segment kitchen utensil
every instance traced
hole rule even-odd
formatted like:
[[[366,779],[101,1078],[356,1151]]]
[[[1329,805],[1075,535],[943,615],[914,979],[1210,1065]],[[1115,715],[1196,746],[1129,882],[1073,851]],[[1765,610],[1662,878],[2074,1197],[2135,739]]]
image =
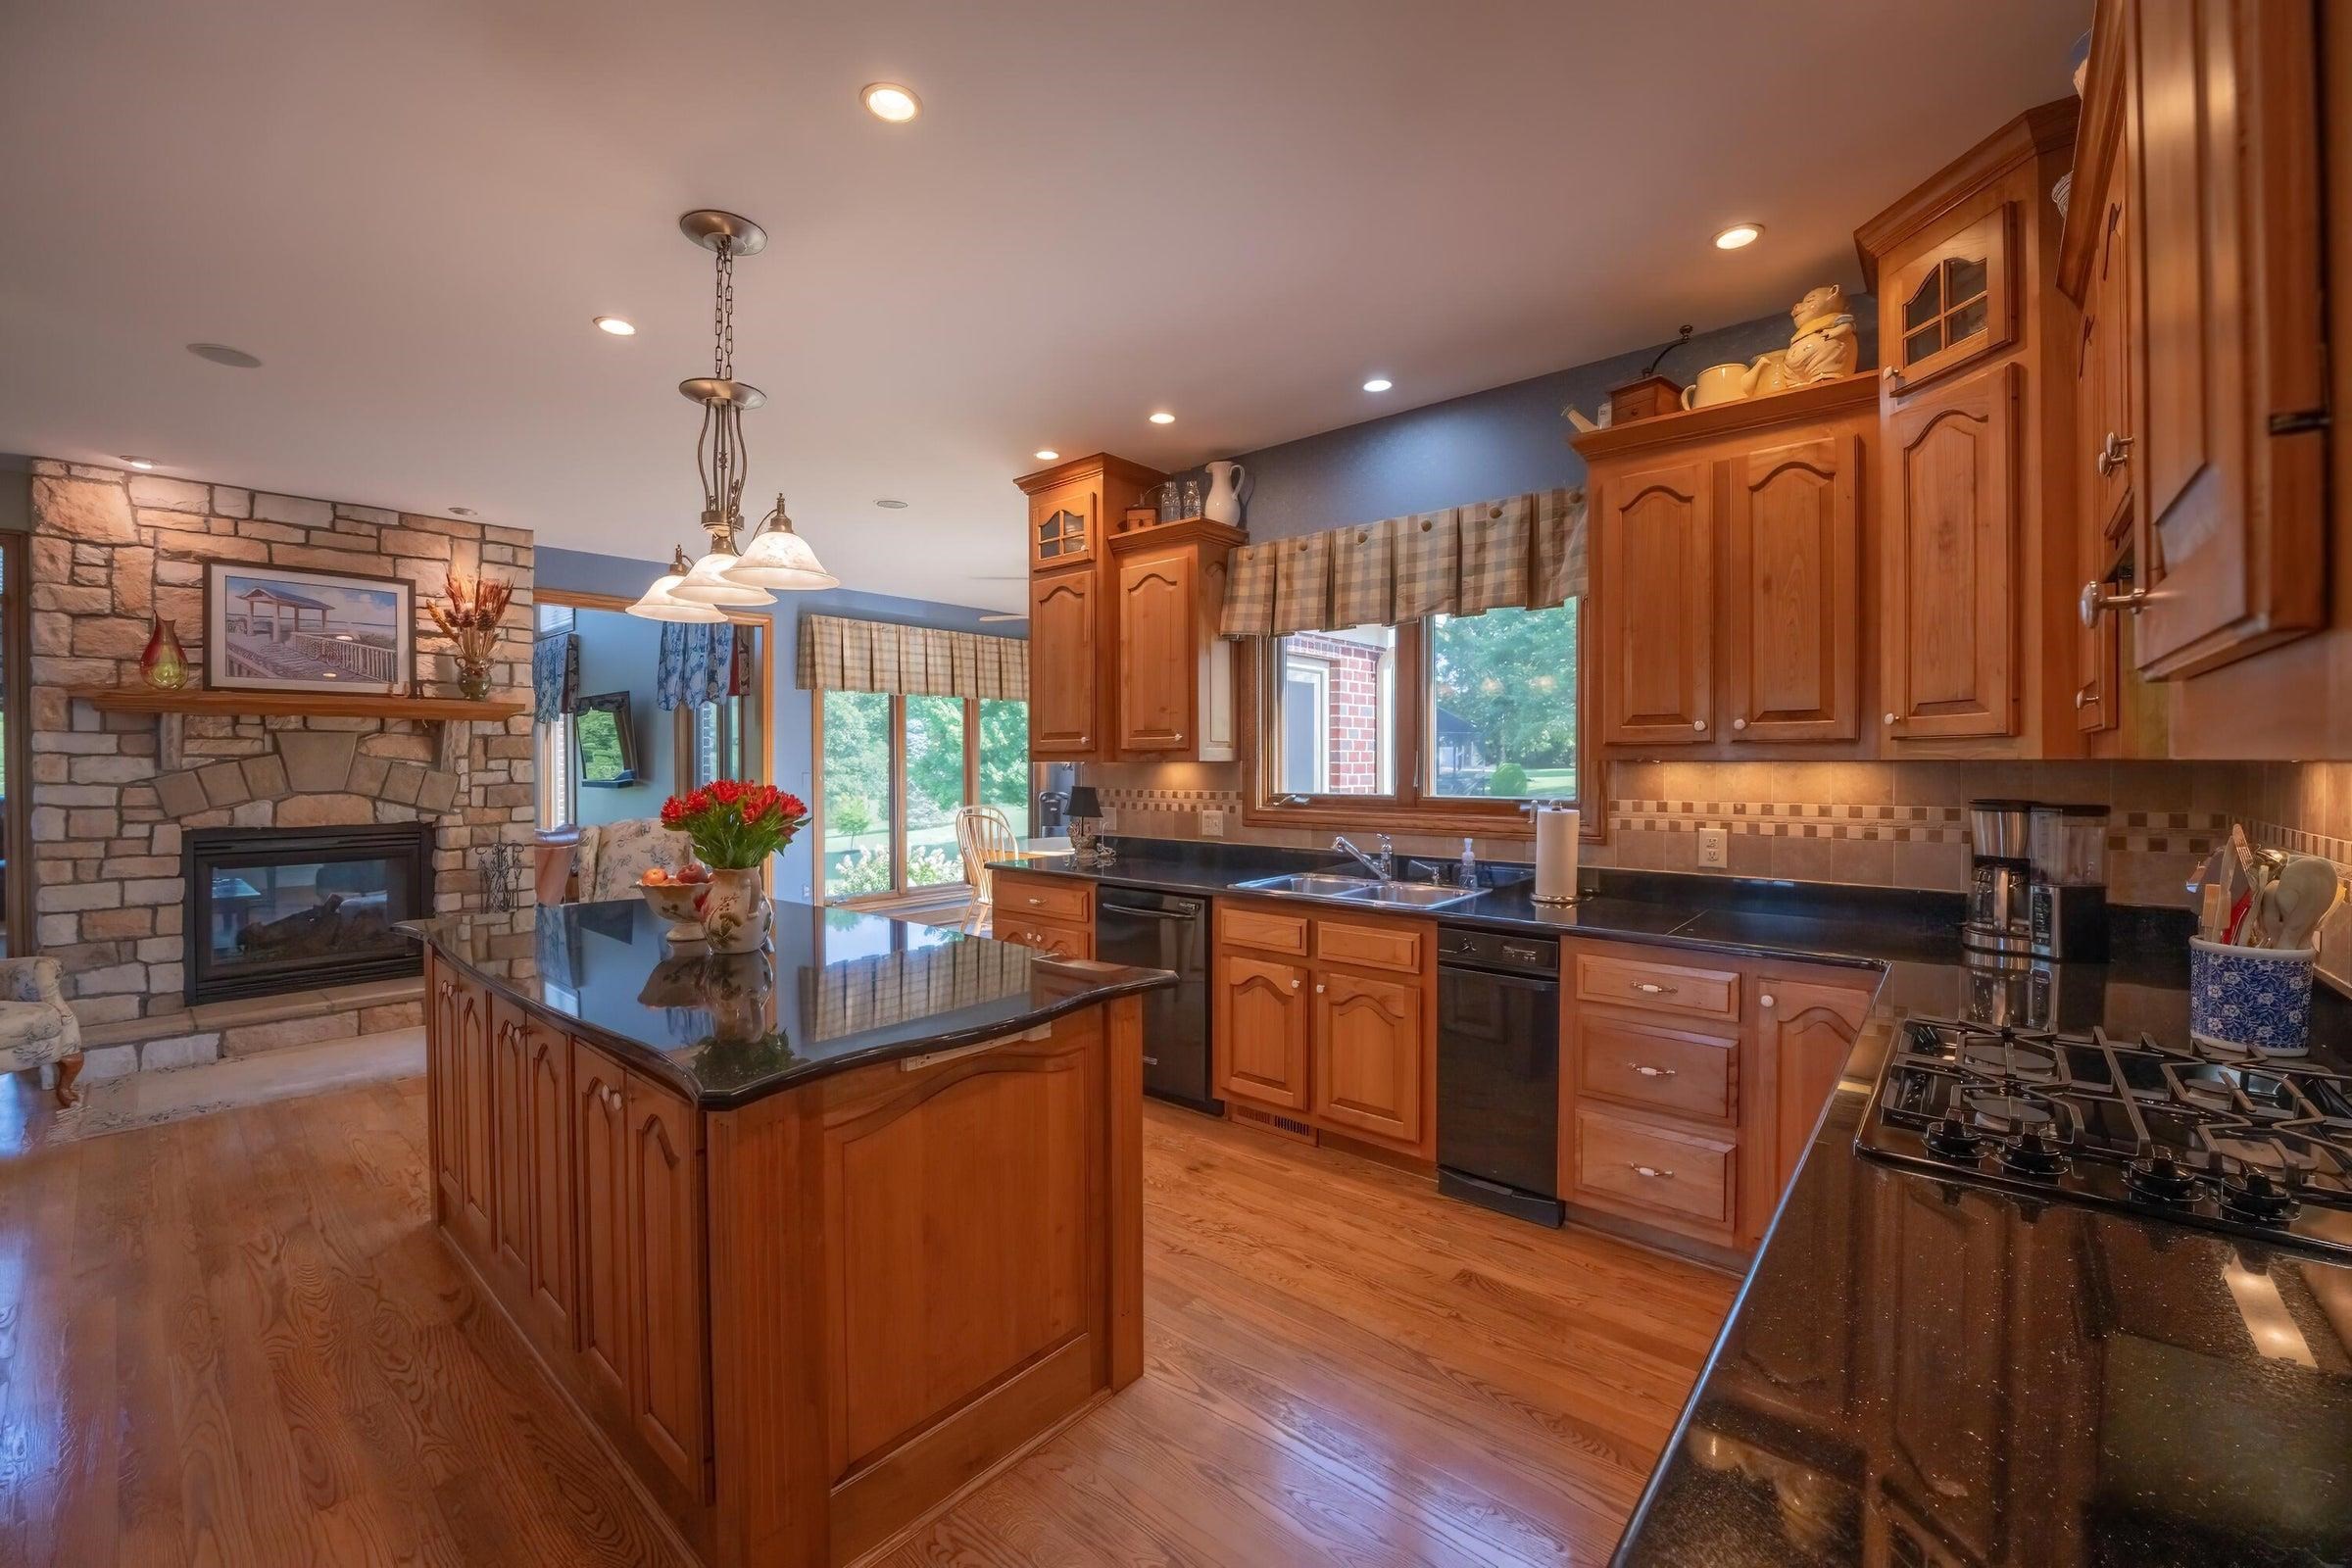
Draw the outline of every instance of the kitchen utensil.
[[[2276,919],[2265,923],[2277,948],[2289,952],[2310,947],[2320,922],[2343,896],[2342,882],[2333,864],[2323,858],[2308,856],[2290,858],[2270,887],[2270,897],[2277,906]]]
[[[1747,372],[1746,367],[1737,362],[1711,366],[1700,371],[1691,385],[1683,390],[1680,402],[1686,411],[1742,399],[1745,395],[1744,384]]]

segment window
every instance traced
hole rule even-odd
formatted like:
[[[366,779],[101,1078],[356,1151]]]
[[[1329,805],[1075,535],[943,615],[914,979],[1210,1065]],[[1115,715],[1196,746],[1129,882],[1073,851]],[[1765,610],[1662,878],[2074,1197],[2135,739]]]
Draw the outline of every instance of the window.
[[[877,898],[963,884],[963,868],[955,829],[956,812],[966,804],[987,804],[1003,809],[1017,836],[1031,828],[1027,704],[1019,701],[827,691],[817,706],[817,750],[820,760],[818,852],[823,897],[828,903]]]
[[[537,784],[537,825],[542,832],[567,828],[577,821],[576,778],[573,766],[574,745],[571,715],[560,712],[552,721],[534,723],[533,734]],[[535,608],[535,634],[545,636],[575,630],[575,613],[572,607],[543,603]]]
[[[1529,798],[1582,798],[1581,618],[1575,602],[1548,611],[1498,609],[1468,617],[1441,615],[1405,625],[1293,634],[1260,642],[1252,680],[1257,757],[1250,771],[1250,815],[1258,821],[1358,827],[1370,821],[1428,831],[1523,831],[1518,807]]]

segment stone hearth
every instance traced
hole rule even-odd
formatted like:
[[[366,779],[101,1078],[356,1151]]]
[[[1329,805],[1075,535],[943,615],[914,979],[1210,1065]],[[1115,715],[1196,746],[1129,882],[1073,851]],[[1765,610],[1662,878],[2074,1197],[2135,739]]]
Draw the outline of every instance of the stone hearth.
[[[517,585],[493,666],[494,696],[527,701],[534,552],[528,531],[41,459],[33,464],[29,599],[31,613],[31,866],[38,950],[62,960],[65,989],[93,1048],[132,1047],[139,1066],[182,1065],[215,1057],[235,1029],[255,1031],[227,1049],[264,1049],[351,1027],[398,1028],[416,994],[329,1005],[316,992],[232,1004],[267,1011],[205,1028],[182,1002],[185,888],[180,863],[184,828],[434,823],[432,903],[442,911],[481,906],[477,847],[531,839],[535,793],[529,717],[471,724],[444,758],[440,725],[429,721],[299,715],[177,715],[180,767],[165,767],[156,714],[97,710],[69,687],[132,685],[154,615],[173,618],[194,666],[202,669],[204,566],[215,560],[405,578],[416,585],[418,676],[434,696],[455,695],[453,651],[423,611],[452,568],[502,575]]]

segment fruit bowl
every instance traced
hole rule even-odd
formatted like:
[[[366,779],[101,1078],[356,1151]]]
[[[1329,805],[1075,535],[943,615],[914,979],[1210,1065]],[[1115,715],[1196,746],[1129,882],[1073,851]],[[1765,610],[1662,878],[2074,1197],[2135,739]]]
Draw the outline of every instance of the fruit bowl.
[[[638,888],[648,906],[657,917],[666,922],[665,938],[673,944],[700,943],[708,938],[699,916],[698,901],[709,885],[704,882],[665,881],[661,883],[641,882]]]

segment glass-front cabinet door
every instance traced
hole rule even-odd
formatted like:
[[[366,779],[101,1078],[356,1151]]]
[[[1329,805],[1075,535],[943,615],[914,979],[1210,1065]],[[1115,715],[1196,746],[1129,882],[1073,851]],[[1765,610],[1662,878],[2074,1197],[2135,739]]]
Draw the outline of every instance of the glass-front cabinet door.
[[[2006,346],[2013,336],[2010,296],[2011,217],[2005,203],[1910,261],[1895,273],[1883,295],[1892,319],[1882,318],[1888,373],[1899,393]]]
[[[1031,498],[1030,511],[1033,567],[1053,567],[1092,561],[1099,535],[1100,492],[1091,484],[1082,482],[1046,491]]]

